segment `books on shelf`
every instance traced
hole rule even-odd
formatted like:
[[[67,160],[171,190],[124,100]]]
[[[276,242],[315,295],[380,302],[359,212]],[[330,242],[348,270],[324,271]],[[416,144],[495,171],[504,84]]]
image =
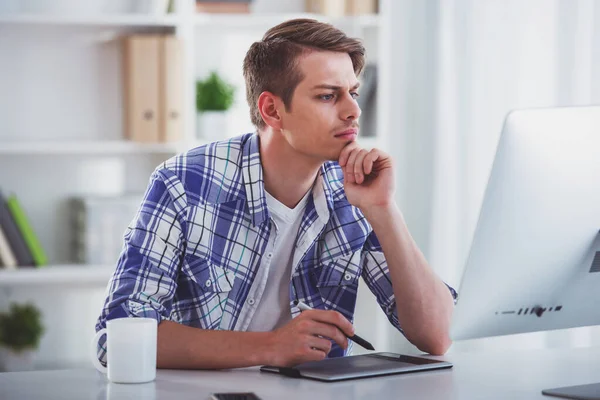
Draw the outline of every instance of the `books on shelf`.
[[[203,13],[250,13],[250,4],[253,0],[211,0],[196,0],[196,12]]]
[[[184,63],[183,56],[183,44],[181,40],[172,35],[164,35],[159,40],[160,45],[159,52],[159,140],[162,142],[177,142],[183,139],[183,124],[182,111],[184,107],[183,67]]]
[[[332,17],[339,17],[351,15],[375,14],[378,10],[378,0],[306,0],[305,5],[307,12],[321,14]]]
[[[17,260],[1,227],[0,228],[0,266],[9,269],[17,269]]]
[[[123,247],[123,238],[129,222],[134,218],[141,202],[142,195],[131,195],[118,196],[93,196],[75,197],[71,199],[71,229],[72,233],[71,256],[73,262],[84,264],[91,264],[114,265],[117,261]]]
[[[0,191],[0,228],[5,244],[3,247],[1,242],[0,245],[0,258],[2,258],[2,266],[9,268],[14,268],[18,266],[44,266],[48,262],[46,254],[25,213],[16,196],[12,194],[5,198]],[[15,262],[10,262],[12,258]],[[10,250],[10,254],[6,249]],[[4,252],[1,248],[4,247]]]
[[[130,140],[143,143],[174,142],[180,141],[183,137],[183,100],[184,95],[183,80],[183,46],[180,39],[172,35],[146,34],[134,34],[125,37],[123,45],[123,72],[124,124],[125,136]]]

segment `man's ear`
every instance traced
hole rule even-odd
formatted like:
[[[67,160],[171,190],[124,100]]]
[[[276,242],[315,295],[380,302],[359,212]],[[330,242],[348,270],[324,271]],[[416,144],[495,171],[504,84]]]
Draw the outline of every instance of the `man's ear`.
[[[258,109],[261,115],[263,120],[267,125],[276,130],[280,130],[282,127],[282,122],[281,117],[278,110],[281,103],[281,99],[277,96],[270,92],[264,90],[260,95],[258,99]]]

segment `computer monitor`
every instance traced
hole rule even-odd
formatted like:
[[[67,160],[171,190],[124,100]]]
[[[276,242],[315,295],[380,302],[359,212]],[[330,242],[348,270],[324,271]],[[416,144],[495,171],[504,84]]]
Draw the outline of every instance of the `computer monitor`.
[[[595,325],[600,323],[600,107],[566,107],[558,108],[519,110],[509,113],[505,120],[461,283],[451,328],[451,338],[455,340]]]

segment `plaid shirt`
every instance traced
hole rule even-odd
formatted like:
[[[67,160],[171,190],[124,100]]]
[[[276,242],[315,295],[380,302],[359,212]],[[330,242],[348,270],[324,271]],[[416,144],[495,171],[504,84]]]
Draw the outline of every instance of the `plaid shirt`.
[[[124,248],[108,287],[108,295],[95,330],[105,327],[107,320],[125,317],[151,317],[159,321],[168,320],[203,329],[245,330],[251,318],[245,305],[258,270],[272,229],[266,201],[258,138],[256,134],[247,134],[236,138],[199,147],[172,158],[154,171],[139,211],[125,233]],[[380,245],[371,227],[360,210],[349,203],[344,192],[341,169],[337,163],[328,162],[323,165],[307,204],[296,239],[290,288],[290,309],[293,317],[300,312],[292,303],[299,300],[317,309],[337,310],[352,322],[359,278],[362,277],[392,324],[401,331],[388,267]],[[343,349],[334,343],[329,358],[345,355]],[[106,352],[102,340],[98,354],[100,360],[105,361]]]

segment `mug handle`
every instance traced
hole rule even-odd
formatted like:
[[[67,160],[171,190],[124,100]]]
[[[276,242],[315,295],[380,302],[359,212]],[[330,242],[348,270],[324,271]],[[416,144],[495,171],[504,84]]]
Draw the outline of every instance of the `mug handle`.
[[[92,344],[91,351],[91,359],[94,366],[99,372],[106,374],[107,372],[107,367],[103,366],[100,362],[98,358],[97,351],[98,343],[101,336],[107,333],[107,329],[103,328],[97,332],[92,341],[91,346]]]

